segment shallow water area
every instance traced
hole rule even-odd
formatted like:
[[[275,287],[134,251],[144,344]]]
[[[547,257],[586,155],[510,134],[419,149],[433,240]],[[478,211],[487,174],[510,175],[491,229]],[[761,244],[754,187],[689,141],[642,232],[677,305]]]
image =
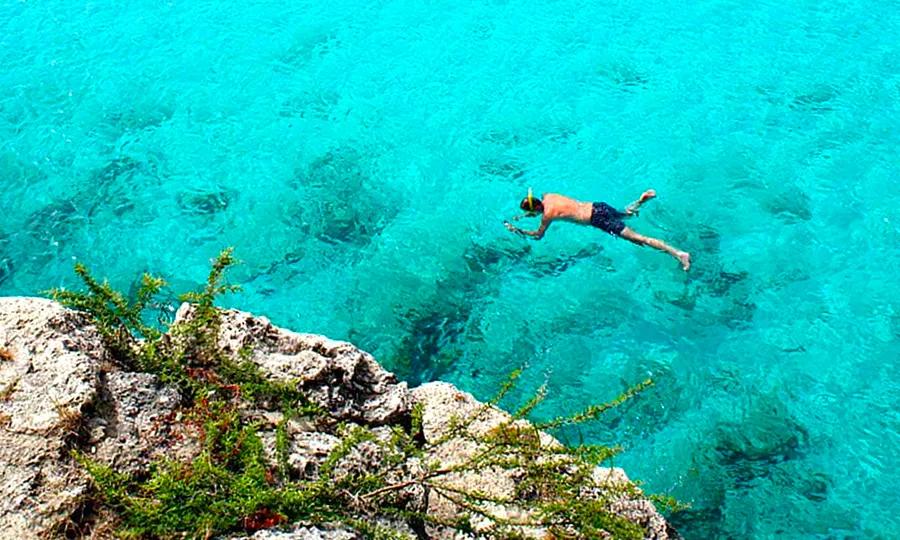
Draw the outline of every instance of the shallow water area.
[[[528,365],[515,399],[546,382],[550,395],[534,416],[547,419],[607,400],[650,376],[656,385],[599,422],[559,432],[566,441],[616,443],[626,449],[614,462],[648,487],[693,505],[672,519],[687,538],[890,538],[900,527],[900,415],[900,289],[895,284],[900,261],[900,194],[895,155],[900,139],[900,10],[888,3],[861,0],[836,3],[661,2],[649,5],[578,1],[409,4],[405,2],[259,3],[233,7],[204,1],[110,6],[85,1],[0,4],[0,295],[37,294],[53,286],[77,286],[71,264],[77,259],[127,291],[144,270],[161,274],[180,292],[203,281],[211,256],[231,245],[242,262],[230,275],[243,291],[224,301],[290,328],[354,341],[411,383],[441,378],[487,399],[513,368]],[[538,244],[513,236],[502,228],[529,187],[623,206],[651,186],[659,193],[628,225],[693,253],[694,268],[687,275],[665,254],[636,247],[589,228],[555,223]]]

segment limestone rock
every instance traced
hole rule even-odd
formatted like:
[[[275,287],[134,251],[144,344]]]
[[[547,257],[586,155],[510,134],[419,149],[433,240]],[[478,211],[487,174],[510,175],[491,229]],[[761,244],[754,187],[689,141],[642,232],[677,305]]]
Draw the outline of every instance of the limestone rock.
[[[190,433],[179,420],[181,397],[177,390],[161,384],[155,375],[143,373],[112,372],[102,375],[100,398],[97,406],[98,414],[89,419],[86,424],[93,446],[87,450],[91,458],[124,473],[134,473],[144,469],[152,461],[164,457],[181,461],[190,461],[200,450],[194,434]]]
[[[243,350],[250,351],[250,359],[275,380],[295,381],[311,400],[325,409],[332,418],[341,421],[353,421],[373,426],[382,425],[398,421],[409,413],[409,393],[405,383],[398,383],[395,376],[381,367],[372,356],[349,343],[331,340],[322,336],[297,333],[274,326],[267,319],[236,310],[224,310],[218,343],[224,351],[236,356]],[[183,303],[176,315],[176,322],[186,320],[192,315],[193,307]]]
[[[301,526],[288,530],[265,530],[259,531],[251,536],[232,537],[232,540],[364,540],[365,537],[355,531],[348,529],[339,527],[329,528],[321,527]]]
[[[643,527],[646,532],[645,538],[664,540],[668,539],[675,540],[682,540],[681,535],[670,525],[649,500],[641,498],[623,498],[612,504],[612,511],[621,516]],[[601,489],[618,485],[627,484],[631,482],[624,470],[617,467],[613,468],[595,467],[593,474],[594,483]]]
[[[273,529],[259,531],[249,536],[239,536],[229,537],[229,540],[365,540],[367,537],[355,531],[339,525],[322,525],[314,526],[301,524],[285,529]],[[412,539],[416,538],[415,534],[404,524],[385,521],[379,521],[378,525],[400,535]]]
[[[321,464],[340,442],[338,437],[326,433],[312,432],[300,432],[289,435],[287,454],[287,465],[294,476],[303,479],[312,479],[316,477]],[[268,431],[260,434],[268,458],[274,463],[277,459],[275,449],[275,431]]]
[[[446,383],[434,382],[412,389],[413,401],[423,407],[423,433],[427,442],[434,443],[446,439],[426,457],[427,461],[437,460],[446,465],[458,464],[482,449],[476,442],[464,437],[446,437],[456,421],[475,417],[467,428],[471,435],[482,435],[513,418],[508,413],[478,401],[472,396]],[[448,474],[441,482],[454,488],[471,489],[476,485],[480,491],[494,498],[512,498],[518,478],[516,470],[497,469],[475,472]],[[646,538],[663,540],[681,538],[647,499],[624,497],[611,505],[611,511],[644,527],[647,532]],[[461,515],[461,509],[450,500],[431,491],[426,505],[429,516],[442,520],[451,520]],[[622,469],[597,467],[594,472],[594,480],[598,489],[631,483]],[[482,507],[497,517],[526,520],[529,516],[514,504],[499,505],[490,504]],[[547,538],[550,532],[540,527],[522,527],[519,531],[528,538]],[[451,531],[431,528],[430,532],[434,538],[450,540],[455,537]],[[542,446],[560,446],[559,442],[547,433],[539,432]],[[476,517],[471,520],[476,531],[486,531],[490,522]],[[522,427],[530,424],[520,419],[513,424]]]
[[[88,487],[88,479],[69,457],[69,446],[83,414],[96,399],[100,366],[106,355],[99,336],[84,315],[72,312],[49,300],[25,298],[0,298],[0,346],[11,353],[12,359],[0,362],[0,538],[34,538],[55,536],[78,506]]]
[[[452,427],[453,422],[474,417],[467,429],[470,435],[484,435],[494,428],[510,420],[512,416],[499,409],[480,403],[470,394],[462,392],[449,383],[431,382],[413,389],[413,401],[423,407],[422,416],[423,432],[426,442],[433,444],[443,439]],[[486,495],[495,498],[508,498],[514,492],[518,476],[514,470],[499,469],[447,474],[439,482],[453,489],[470,490],[475,487]],[[460,464],[476,454],[481,448],[474,440],[461,437],[450,437],[433,449],[425,458],[429,462],[439,461],[445,468]],[[429,490],[427,504],[427,512],[429,516],[441,521],[451,521],[463,515],[462,509],[452,501],[433,490]],[[495,516],[513,519],[528,517],[513,505],[503,506],[486,502],[482,508]],[[430,527],[431,536],[441,540],[450,540],[456,538],[456,532],[435,527]],[[475,532],[486,532],[492,522],[481,516],[475,515],[471,519]],[[549,533],[543,528],[529,528],[521,531],[531,538],[545,538]],[[556,443],[549,435],[541,434],[542,443],[550,445]]]
[[[0,539],[59,537],[80,527],[69,520],[78,518],[90,489],[88,477],[69,455],[73,448],[122,472],[136,472],[159,457],[187,461],[199,451],[197,437],[179,420],[181,396],[150,374],[123,372],[113,361],[86,315],[70,311],[49,300],[0,297]],[[389,494],[392,504],[439,519],[454,519],[461,511],[451,500],[408,480],[423,478],[426,464],[439,461],[444,468],[462,462],[479,450],[478,443],[466,437],[445,437],[455,418],[476,416],[466,427],[471,434],[483,435],[512,418],[446,383],[428,383],[411,392],[368,354],[349,344],[314,335],[296,333],[273,326],[268,320],[232,310],[223,312],[218,344],[229,354],[250,358],[270,378],[294,382],[331,417],[325,423],[332,430],[338,421],[350,430],[355,425],[370,429],[382,443],[395,434],[391,430],[409,422],[412,402],[423,405],[423,437],[434,446],[424,457],[408,459],[385,479],[389,485],[412,484]],[[315,478],[321,465],[341,439],[321,430],[320,419],[292,419],[287,422],[288,465],[297,478]],[[509,497],[520,478],[516,470],[462,471],[439,478],[446,486],[480,490],[496,497]],[[648,501],[638,498],[623,498],[613,504],[613,510],[645,527],[650,538],[678,538]],[[346,528],[297,524],[282,530],[260,531],[244,539],[355,540],[363,536]],[[334,466],[335,477],[375,470],[385,463],[385,447],[370,440],[356,446]],[[284,419],[280,411],[242,410],[241,415],[256,422],[268,456],[274,459],[275,429]],[[434,527],[414,532],[407,523],[380,521],[382,525],[406,536],[461,540],[474,537]],[[629,481],[621,469],[595,469],[596,489]],[[488,507],[493,514],[512,518],[526,518],[514,503]],[[102,514],[83,524],[96,533],[111,524]],[[529,537],[545,537],[544,529],[530,528],[520,531]],[[560,445],[550,434],[539,433],[542,445]],[[192,308],[182,305],[177,321],[191,317]],[[472,519],[476,530],[488,530],[488,522]],[[529,426],[521,420],[514,425]]]

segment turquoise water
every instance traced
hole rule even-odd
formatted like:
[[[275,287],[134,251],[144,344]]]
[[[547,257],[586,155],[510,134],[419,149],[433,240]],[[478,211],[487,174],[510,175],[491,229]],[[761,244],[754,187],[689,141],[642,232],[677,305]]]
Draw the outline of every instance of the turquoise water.
[[[631,384],[652,376],[657,386],[598,423],[558,434],[569,442],[617,442],[626,449],[615,461],[648,487],[694,505],[672,519],[688,538],[900,538],[900,384],[895,380],[900,354],[900,215],[896,153],[900,137],[900,8],[891,2],[657,2],[482,2],[272,2],[249,6],[199,1],[158,3],[4,2],[0,9],[0,294],[34,294],[53,286],[75,284],[71,266],[76,258],[127,290],[141,271],[161,272],[178,291],[197,285],[219,249],[232,244],[243,264],[231,273],[244,290],[227,301],[292,328],[355,341],[413,384],[438,377],[487,398],[512,367],[529,366],[518,398],[546,381],[551,394],[535,416],[546,418],[611,398]],[[539,244],[512,236],[502,226],[528,187],[623,205],[651,186],[660,194],[631,226],[694,253],[694,269],[686,276],[671,258],[586,228],[555,224]]]

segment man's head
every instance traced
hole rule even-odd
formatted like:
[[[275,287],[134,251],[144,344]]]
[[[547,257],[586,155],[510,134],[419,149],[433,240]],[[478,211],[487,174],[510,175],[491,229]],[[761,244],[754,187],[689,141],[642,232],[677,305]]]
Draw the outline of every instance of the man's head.
[[[531,213],[539,213],[543,212],[543,206],[542,201],[538,198],[533,196],[532,190],[533,189],[529,188],[527,196],[522,200],[520,204],[520,208],[525,211]]]

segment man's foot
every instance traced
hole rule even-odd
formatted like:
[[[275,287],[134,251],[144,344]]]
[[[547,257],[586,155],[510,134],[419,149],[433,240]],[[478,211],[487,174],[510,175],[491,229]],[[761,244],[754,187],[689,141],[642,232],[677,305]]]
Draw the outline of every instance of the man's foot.
[[[676,252],[676,256],[681,263],[684,271],[689,271],[691,264],[691,257],[689,253],[682,251]]]
[[[656,196],[656,192],[652,189],[648,189],[643,193],[638,200],[627,206],[625,211],[626,215],[631,216],[639,215],[640,207],[642,204],[648,201]]]

